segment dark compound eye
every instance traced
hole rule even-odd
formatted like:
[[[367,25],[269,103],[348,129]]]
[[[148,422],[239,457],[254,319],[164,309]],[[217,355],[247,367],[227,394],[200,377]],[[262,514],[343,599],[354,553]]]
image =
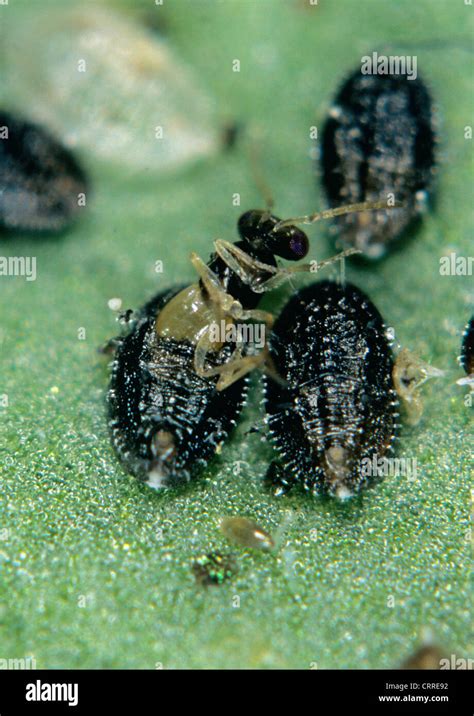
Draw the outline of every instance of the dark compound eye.
[[[285,259],[295,261],[299,260],[305,257],[309,250],[309,242],[308,238],[304,232],[298,228],[293,226],[287,226],[273,233],[275,243],[272,247],[273,252],[278,256]]]

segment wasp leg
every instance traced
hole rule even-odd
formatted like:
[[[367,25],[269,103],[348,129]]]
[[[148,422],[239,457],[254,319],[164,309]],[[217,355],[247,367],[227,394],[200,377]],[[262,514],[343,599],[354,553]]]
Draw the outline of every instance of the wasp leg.
[[[248,320],[254,320],[260,322],[264,322],[270,329],[273,325],[274,319],[273,315],[265,311],[256,309],[248,310],[243,309],[241,303],[223,289],[216,275],[209,268],[197,254],[193,253],[191,256],[191,260],[212,300],[220,307],[223,312],[233,319]],[[259,265],[266,266],[264,263]]]
[[[232,359],[223,366],[217,385],[217,390],[222,391],[264,363],[265,358],[262,352],[255,356],[247,356],[237,359]]]
[[[257,309],[252,309],[250,310],[243,310],[236,318],[244,320],[252,320],[265,323],[267,328],[270,329],[273,327],[274,321],[274,316],[269,312]]]
[[[242,341],[236,342],[236,348],[228,360],[222,365],[211,368],[205,368],[206,358],[210,348],[208,333],[207,330],[200,338],[196,346],[194,358],[194,366],[197,374],[201,377],[210,377],[218,375],[219,379],[216,386],[217,390],[221,391],[225,389],[235,382],[260,365],[264,363],[265,357],[263,352],[254,356],[242,356]]]
[[[240,315],[242,308],[240,302],[224,290],[217,276],[199,256],[195,252],[191,252],[191,261],[212,301],[221,309],[223,313],[232,316],[236,316]]]
[[[216,252],[225,263],[238,275],[241,280],[257,293],[262,293],[277,287],[292,277],[294,273],[301,272],[317,273],[321,269],[342,260],[351,255],[361,253],[358,249],[351,248],[339,253],[334,256],[322,261],[314,261],[289,268],[278,268],[258,261],[231,243],[221,240],[214,241]],[[266,278],[270,274],[270,278]]]
[[[269,274],[276,274],[279,270],[274,266],[258,261],[241,249],[233,244],[223,240],[219,239],[214,242],[215,249],[217,254],[241,280],[244,284],[248,285],[256,292],[262,292],[266,289],[261,288],[264,282],[265,278]]]
[[[249,356],[242,356],[243,343],[238,330],[237,335],[236,348],[228,360],[222,365],[211,368],[205,368],[207,354],[211,351],[219,350],[225,340],[218,344],[210,340],[210,326],[207,326],[197,341],[194,357],[194,365],[196,373],[201,377],[208,377],[219,375],[217,390],[223,390],[255,368],[266,362],[267,351],[264,350],[261,354]],[[233,324],[237,320],[252,320],[264,323],[270,330],[274,321],[273,315],[265,311],[255,309],[249,310],[244,310],[241,303],[223,289],[217,276],[197,254],[191,253],[191,260],[211,299],[224,317],[228,317]],[[264,263],[259,266],[266,266]]]
[[[404,404],[408,418],[408,422],[412,425],[416,425],[419,421],[423,412],[423,404],[419,390],[422,384],[432,377],[440,377],[444,375],[444,371],[438,369],[425,362],[409,350],[405,348],[400,351],[395,362],[392,375],[396,392]]]
[[[225,364],[211,368],[205,368],[207,354],[213,350],[213,343],[210,340],[210,327],[208,326],[199,339],[196,345],[194,356],[194,367],[197,374],[201,377],[208,377],[220,374],[225,366],[230,362],[235,361],[240,359],[242,354],[242,341],[238,339],[236,342],[236,347],[226,364]],[[214,351],[218,348],[214,347]]]
[[[337,254],[327,259],[320,261],[315,260],[310,263],[300,264],[294,267],[277,269],[275,275],[259,284],[261,291],[267,291],[276,288],[286,281],[292,278],[295,273],[304,272],[317,273],[323,268],[342,260],[351,255],[361,253],[360,250],[351,248]]]

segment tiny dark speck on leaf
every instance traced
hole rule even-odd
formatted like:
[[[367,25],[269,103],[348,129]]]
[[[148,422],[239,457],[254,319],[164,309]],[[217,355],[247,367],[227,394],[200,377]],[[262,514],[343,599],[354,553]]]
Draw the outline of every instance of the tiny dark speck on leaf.
[[[236,574],[237,569],[234,558],[230,555],[223,555],[217,552],[213,552],[199,556],[193,563],[192,569],[197,583],[204,586],[219,585]]]

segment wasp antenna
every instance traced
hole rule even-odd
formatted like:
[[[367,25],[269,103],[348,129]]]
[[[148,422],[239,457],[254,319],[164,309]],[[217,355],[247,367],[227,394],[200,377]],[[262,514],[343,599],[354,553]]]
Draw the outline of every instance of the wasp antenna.
[[[351,213],[385,209],[401,208],[404,203],[388,199],[389,200],[358,202],[360,203],[349,204],[334,208],[320,211],[309,215],[285,219],[274,226],[274,232],[286,226],[302,224],[311,224],[321,220],[330,219],[339,216]]]
[[[258,191],[264,200],[266,212],[262,217],[262,221],[267,220],[271,214],[274,206],[274,200],[269,186],[267,182],[262,169],[261,152],[261,139],[257,140],[255,134],[249,135],[246,147],[246,151],[251,171],[252,177]]]

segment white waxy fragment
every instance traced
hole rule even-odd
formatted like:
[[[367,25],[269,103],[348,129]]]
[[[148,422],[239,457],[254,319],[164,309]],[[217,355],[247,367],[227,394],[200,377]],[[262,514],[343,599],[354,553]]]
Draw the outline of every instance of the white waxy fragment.
[[[108,302],[108,306],[110,310],[114,311],[118,311],[121,309],[122,305],[122,299],[118,298],[110,298]]]

